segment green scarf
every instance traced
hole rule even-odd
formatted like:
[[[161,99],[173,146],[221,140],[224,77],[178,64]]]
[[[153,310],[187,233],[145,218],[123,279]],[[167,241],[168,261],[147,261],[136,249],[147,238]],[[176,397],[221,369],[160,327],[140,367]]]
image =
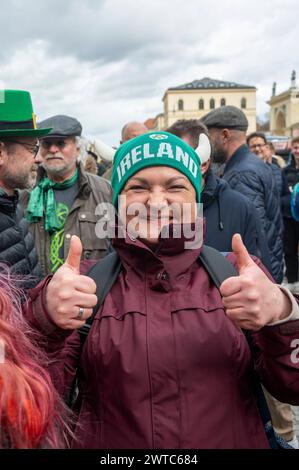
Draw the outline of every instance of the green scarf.
[[[42,219],[45,212],[45,230],[51,232],[60,228],[60,223],[57,218],[54,191],[56,189],[65,189],[70,187],[74,184],[78,177],[78,168],[76,168],[74,175],[69,179],[61,183],[55,183],[47,177],[43,178],[35,188],[31,192],[26,215],[27,219],[30,223],[35,223]]]

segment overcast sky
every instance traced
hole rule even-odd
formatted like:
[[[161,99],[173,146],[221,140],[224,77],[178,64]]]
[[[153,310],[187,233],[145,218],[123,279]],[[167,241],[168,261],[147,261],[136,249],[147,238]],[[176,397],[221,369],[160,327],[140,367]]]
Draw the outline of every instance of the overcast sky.
[[[257,86],[257,113],[261,116],[269,109],[266,100],[270,98],[273,80],[277,82],[277,94],[289,88],[291,72],[296,69],[299,83],[298,24],[299,0],[253,0],[246,2],[235,0],[47,0],[40,2],[29,0],[7,0],[1,3],[0,28],[0,84],[6,88],[26,89],[30,91],[38,121],[55,114],[67,114],[76,117],[81,121],[86,136],[98,136],[111,145],[118,144],[121,126],[129,120],[145,120],[163,111],[162,98],[167,88],[205,77],[237,82]]]

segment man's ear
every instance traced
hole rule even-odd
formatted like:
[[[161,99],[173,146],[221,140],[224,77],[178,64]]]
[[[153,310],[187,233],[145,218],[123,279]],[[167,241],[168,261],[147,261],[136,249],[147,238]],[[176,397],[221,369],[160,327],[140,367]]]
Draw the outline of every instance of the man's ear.
[[[222,132],[223,142],[226,143],[229,141],[231,136],[230,131],[229,129],[225,128],[226,129],[222,129]]]
[[[3,142],[0,142],[0,165],[3,165],[4,161],[4,157],[6,153],[5,146]]]
[[[211,163],[211,159],[210,158],[207,162],[201,165],[201,173],[203,177],[204,177],[207,172],[209,168]]]

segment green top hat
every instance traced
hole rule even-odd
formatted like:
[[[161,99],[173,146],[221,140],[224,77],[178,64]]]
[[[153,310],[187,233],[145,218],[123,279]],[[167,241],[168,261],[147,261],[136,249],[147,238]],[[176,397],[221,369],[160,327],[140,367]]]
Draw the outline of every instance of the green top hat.
[[[24,136],[33,137],[41,137],[47,135],[51,130],[51,128],[41,129],[36,129],[36,120],[32,105],[30,93],[26,91],[16,90],[0,90],[0,137]]]

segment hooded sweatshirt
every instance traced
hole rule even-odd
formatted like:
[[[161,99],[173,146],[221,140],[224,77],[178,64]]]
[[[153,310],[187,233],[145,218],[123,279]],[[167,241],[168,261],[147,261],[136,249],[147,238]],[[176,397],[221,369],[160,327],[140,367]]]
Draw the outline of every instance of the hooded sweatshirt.
[[[205,177],[205,185],[201,194],[201,200],[203,204],[203,213],[206,220],[206,225],[205,243],[210,246],[223,252],[228,252],[232,251],[231,241],[234,234],[239,233],[242,237],[244,243],[249,253],[260,258],[268,269],[271,268],[268,249],[260,229],[260,223],[258,214],[252,202],[240,193],[231,189],[227,182],[217,177],[210,168]]]

